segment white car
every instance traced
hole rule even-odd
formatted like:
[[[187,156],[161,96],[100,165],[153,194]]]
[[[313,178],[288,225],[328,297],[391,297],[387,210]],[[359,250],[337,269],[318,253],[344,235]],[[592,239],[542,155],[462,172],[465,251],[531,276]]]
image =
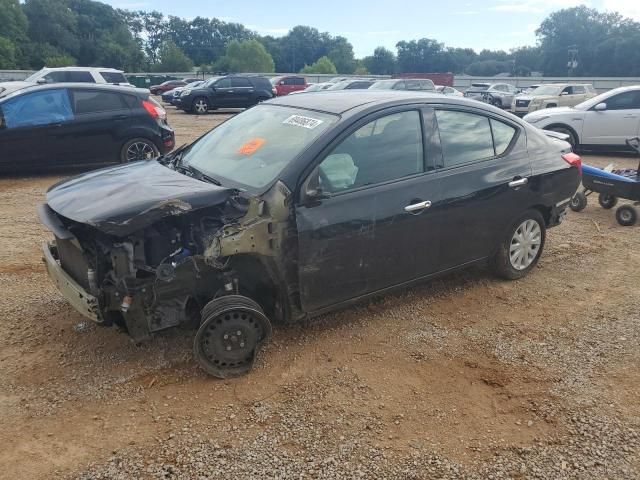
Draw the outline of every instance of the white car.
[[[303,90],[293,91],[288,95],[297,94],[307,93],[326,90],[335,84],[328,82],[323,82],[321,83],[309,84],[309,86]]]
[[[569,136],[569,141],[574,147],[593,148],[612,147],[626,149],[625,139],[640,136],[640,85],[634,86],[617,88],[587,100],[573,107],[559,107],[536,111],[525,116],[524,120],[539,128],[559,132]]]
[[[78,83],[89,83],[112,84],[128,86],[132,86],[125,77],[123,71],[111,68],[93,67],[71,67],[49,68],[46,67],[28,77],[24,82],[28,82],[41,84],[69,82]]]
[[[450,86],[436,85],[435,87],[436,91],[445,95],[460,97],[464,97],[464,94],[458,90]]]

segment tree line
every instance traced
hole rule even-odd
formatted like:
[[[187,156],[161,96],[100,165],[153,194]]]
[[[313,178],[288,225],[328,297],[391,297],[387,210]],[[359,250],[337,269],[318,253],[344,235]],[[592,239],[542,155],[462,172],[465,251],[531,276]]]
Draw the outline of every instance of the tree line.
[[[212,18],[198,17],[190,20],[153,11],[135,11],[119,9],[90,0],[0,0],[0,69],[38,69],[45,65],[50,67],[72,65],[113,67],[128,71],[190,71],[196,67],[205,71],[249,72],[290,72],[342,74],[388,74],[408,72],[448,72],[490,77],[504,72],[515,76],[526,76],[536,71],[548,76],[568,75],[568,60],[575,60],[571,74],[579,76],[640,76],[640,24],[617,13],[603,12],[583,6],[559,10],[549,15],[536,30],[538,45],[515,48],[508,52],[449,47],[432,38],[398,42],[394,51],[380,46],[365,58],[356,58],[351,43],[344,36],[334,36],[309,26],[296,26],[282,37],[262,36],[240,24]]]

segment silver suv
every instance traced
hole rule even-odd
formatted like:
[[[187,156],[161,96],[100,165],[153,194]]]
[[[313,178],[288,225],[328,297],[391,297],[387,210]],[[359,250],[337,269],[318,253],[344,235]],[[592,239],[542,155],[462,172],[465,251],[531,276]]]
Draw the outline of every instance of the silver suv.
[[[473,83],[470,88],[467,89],[464,94],[465,97],[485,102],[500,108],[508,108],[511,106],[513,99],[518,92],[518,89],[514,86],[510,84],[502,83],[491,84],[487,83]]]
[[[511,105],[511,112],[521,116],[537,110],[548,108],[567,106],[572,107],[598,94],[592,84],[558,83],[542,85],[531,92],[525,94],[517,95],[514,99]]]

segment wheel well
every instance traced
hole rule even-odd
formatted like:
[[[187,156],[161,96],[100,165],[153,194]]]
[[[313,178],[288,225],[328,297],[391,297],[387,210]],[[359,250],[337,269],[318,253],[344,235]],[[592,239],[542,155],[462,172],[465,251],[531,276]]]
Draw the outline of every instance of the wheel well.
[[[569,130],[573,135],[576,142],[576,146],[579,142],[579,137],[575,129],[568,125],[560,123],[555,123],[557,124],[552,124],[545,127],[543,128],[546,130],[551,130],[554,128],[563,128]]]
[[[551,218],[552,212],[551,207],[547,207],[543,205],[535,205],[531,207],[531,208],[540,212],[545,222],[545,226],[549,226],[551,222]]]
[[[235,255],[232,260],[231,266],[236,273],[238,277],[240,293],[256,301],[263,309],[268,318],[273,319],[277,316],[277,304],[280,298],[278,289],[266,266],[261,260],[254,256],[250,255]]]

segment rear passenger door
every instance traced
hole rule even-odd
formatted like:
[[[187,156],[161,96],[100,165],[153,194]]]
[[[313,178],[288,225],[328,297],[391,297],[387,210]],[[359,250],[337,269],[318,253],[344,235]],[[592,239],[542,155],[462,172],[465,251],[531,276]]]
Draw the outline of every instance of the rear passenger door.
[[[232,88],[229,92],[231,100],[231,106],[237,108],[247,107],[252,105],[255,103],[254,98],[254,88],[249,79],[242,77],[233,77],[231,81]]]
[[[438,108],[435,112],[441,155],[437,166],[444,210],[440,231],[441,239],[440,262],[443,270],[487,257],[494,251],[507,228],[528,206],[535,204],[532,200],[535,196],[532,189],[536,184],[531,178],[531,168],[528,157],[524,129],[499,117],[490,117],[479,111]]]
[[[122,141],[122,132],[130,126],[131,122],[130,110],[126,104],[122,95],[115,91],[84,89],[71,89],[72,103],[75,115],[75,119],[66,131],[66,140],[74,144],[73,153],[69,155],[69,163],[79,164],[92,163],[110,163],[118,160]]]

